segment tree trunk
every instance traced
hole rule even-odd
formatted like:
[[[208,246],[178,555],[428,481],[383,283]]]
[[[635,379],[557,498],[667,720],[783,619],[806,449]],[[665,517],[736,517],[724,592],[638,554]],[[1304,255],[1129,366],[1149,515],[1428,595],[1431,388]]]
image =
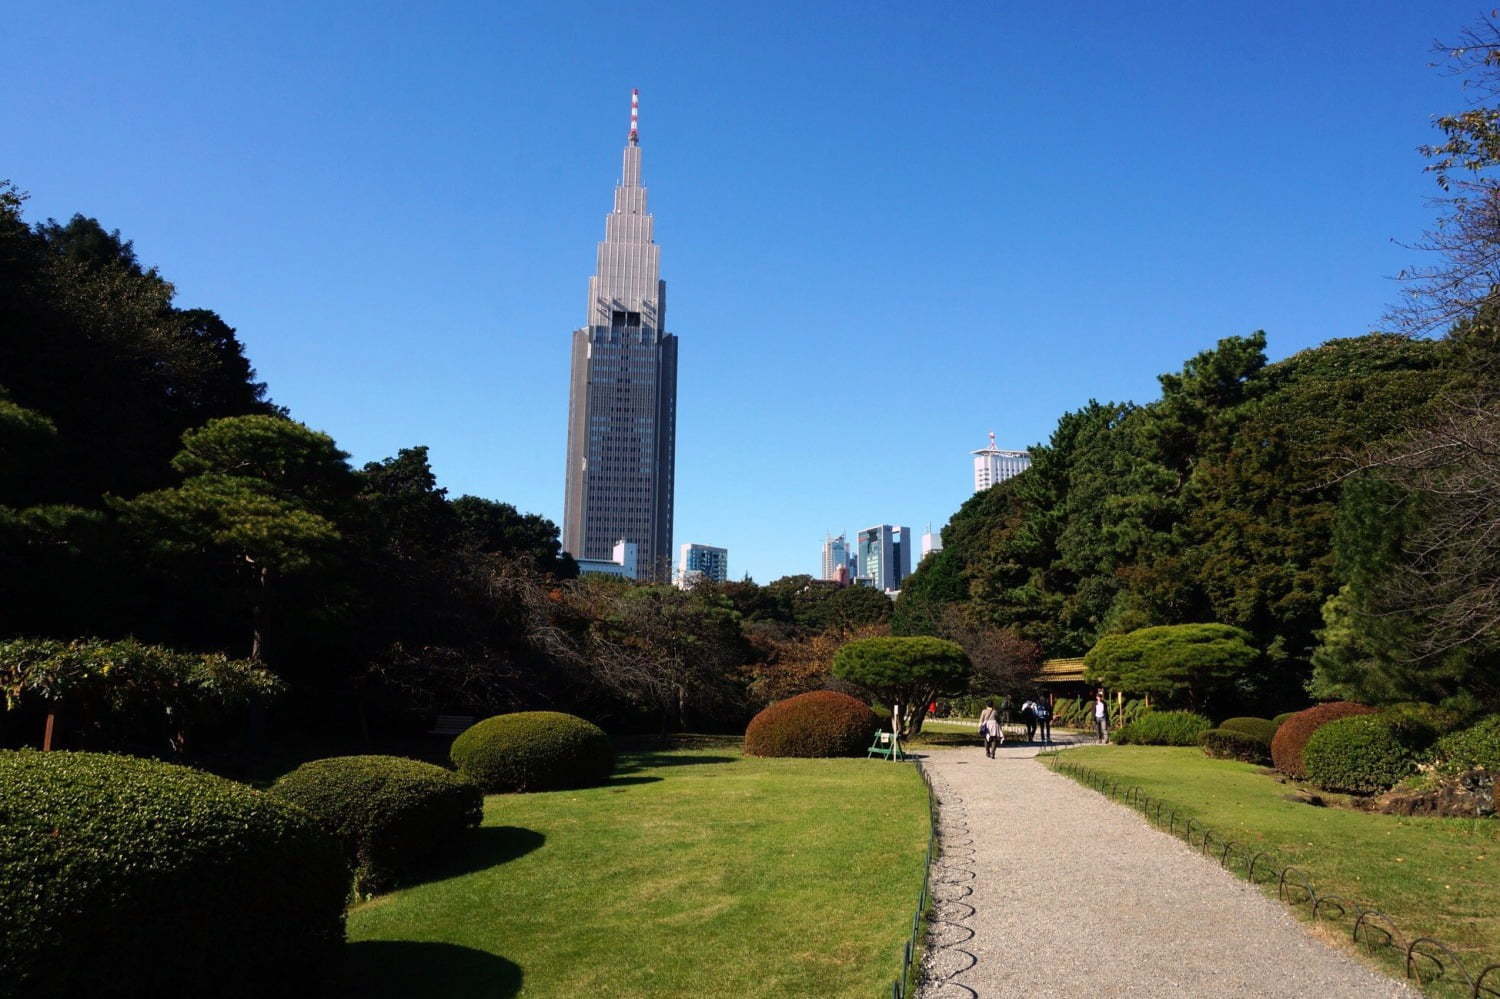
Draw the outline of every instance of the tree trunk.
[[[44,751],[52,751],[57,717],[57,713],[55,709],[49,710],[46,716],[42,749]]]
[[[262,566],[259,570],[259,578],[256,597],[252,609],[252,643],[249,660],[259,663],[263,661],[265,604],[268,590],[268,568]]]

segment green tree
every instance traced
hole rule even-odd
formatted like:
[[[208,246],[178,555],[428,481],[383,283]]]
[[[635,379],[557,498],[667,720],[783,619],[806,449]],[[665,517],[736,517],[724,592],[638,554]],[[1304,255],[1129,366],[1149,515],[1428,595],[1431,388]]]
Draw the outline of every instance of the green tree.
[[[215,557],[243,582],[251,620],[250,660],[262,660],[269,603],[274,585],[281,578],[310,570],[331,557],[341,536],[333,517],[352,491],[353,481],[344,455],[326,435],[289,420],[267,416],[221,418],[183,435],[183,446],[172,466],[188,477],[181,486],[148,493],[114,504],[133,534],[158,554],[167,557],[206,555]]]
[[[961,693],[972,671],[969,659],[960,644],[942,639],[917,636],[913,637],[880,637],[861,639],[846,643],[835,656],[833,670],[835,677],[864,689],[877,701],[891,709],[893,732],[905,736],[920,731],[928,704],[938,696]]]
[[[1104,635],[1085,657],[1087,681],[1130,693],[1154,695],[1168,701],[1185,701],[1194,711],[1205,706],[1253,666],[1260,654],[1251,643],[1251,636],[1243,630],[1222,624],[1202,623],[1150,627],[1122,634]]]

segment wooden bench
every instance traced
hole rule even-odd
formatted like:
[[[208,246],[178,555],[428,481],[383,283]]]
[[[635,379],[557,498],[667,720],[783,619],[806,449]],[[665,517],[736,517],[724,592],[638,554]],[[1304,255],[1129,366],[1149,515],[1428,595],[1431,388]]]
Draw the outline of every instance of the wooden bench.
[[[874,741],[867,751],[867,759],[878,755],[889,760],[904,761],[906,757],[900,747],[899,742],[893,739],[891,731],[881,731],[876,733]]]
[[[431,735],[441,735],[450,736],[459,734],[473,725],[475,721],[474,716],[450,715],[437,715],[434,727],[427,732]]]

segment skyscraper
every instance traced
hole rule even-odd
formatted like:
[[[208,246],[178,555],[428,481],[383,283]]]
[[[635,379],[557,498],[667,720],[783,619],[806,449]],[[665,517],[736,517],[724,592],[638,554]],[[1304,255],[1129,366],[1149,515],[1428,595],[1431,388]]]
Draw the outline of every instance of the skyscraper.
[[[910,528],[885,524],[861,530],[857,535],[858,567],[858,578],[878,589],[889,591],[899,590],[903,579],[911,573],[912,544]]]
[[[976,493],[1019,474],[1030,466],[1031,460],[1029,452],[997,449],[995,435],[992,431],[989,435],[989,447],[973,451],[974,490]]]
[[[849,548],[844,534],[835,537],[830,534],[826,538],[823,546],[820,578],[826,580],[836,580],[839,568],[849,569],[850,557]]]
[[[573,333],[563,547],[576,558],[607,560],[621,538],[636,545],[638,579],[668,581],[672,547],[677,337],[665,332],[666,285],[659,275],[659,247],[653,242],[653,220],[646,208],[646,188],[641,185],[641,152],[638,140],[638,92],[632,92],[630,128],[612,210],[606,217],[604,240],[598,244],[596,271],[590,279],[586,325]]]

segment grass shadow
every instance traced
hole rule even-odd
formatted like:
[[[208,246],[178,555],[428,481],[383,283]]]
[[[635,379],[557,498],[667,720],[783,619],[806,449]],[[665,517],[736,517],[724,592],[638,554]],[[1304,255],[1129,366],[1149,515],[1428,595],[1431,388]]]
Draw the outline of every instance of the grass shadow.
[[[344,966],[336,996],[373,999],[421,996],[442,996],[448,999],[502,999],[519,994],[523,979],[521,967],[503,957],[466,947],[444,943],[409,941],[365,941],[346,944]]]
[[[530,853],[544,845],[546,836],[528,828],[512,826],[484,826],[467,831],[462,841],[427,866],[420,876],[406,885],[442,880],[494,867]]]
[[[739,761],[738,757],[729,756],[685,755],[675,755],[656,752],[643,751],[622,753],[616,768],[616,773],[633,773],[641,770],[681,766],[689,766],[734,763]]]

